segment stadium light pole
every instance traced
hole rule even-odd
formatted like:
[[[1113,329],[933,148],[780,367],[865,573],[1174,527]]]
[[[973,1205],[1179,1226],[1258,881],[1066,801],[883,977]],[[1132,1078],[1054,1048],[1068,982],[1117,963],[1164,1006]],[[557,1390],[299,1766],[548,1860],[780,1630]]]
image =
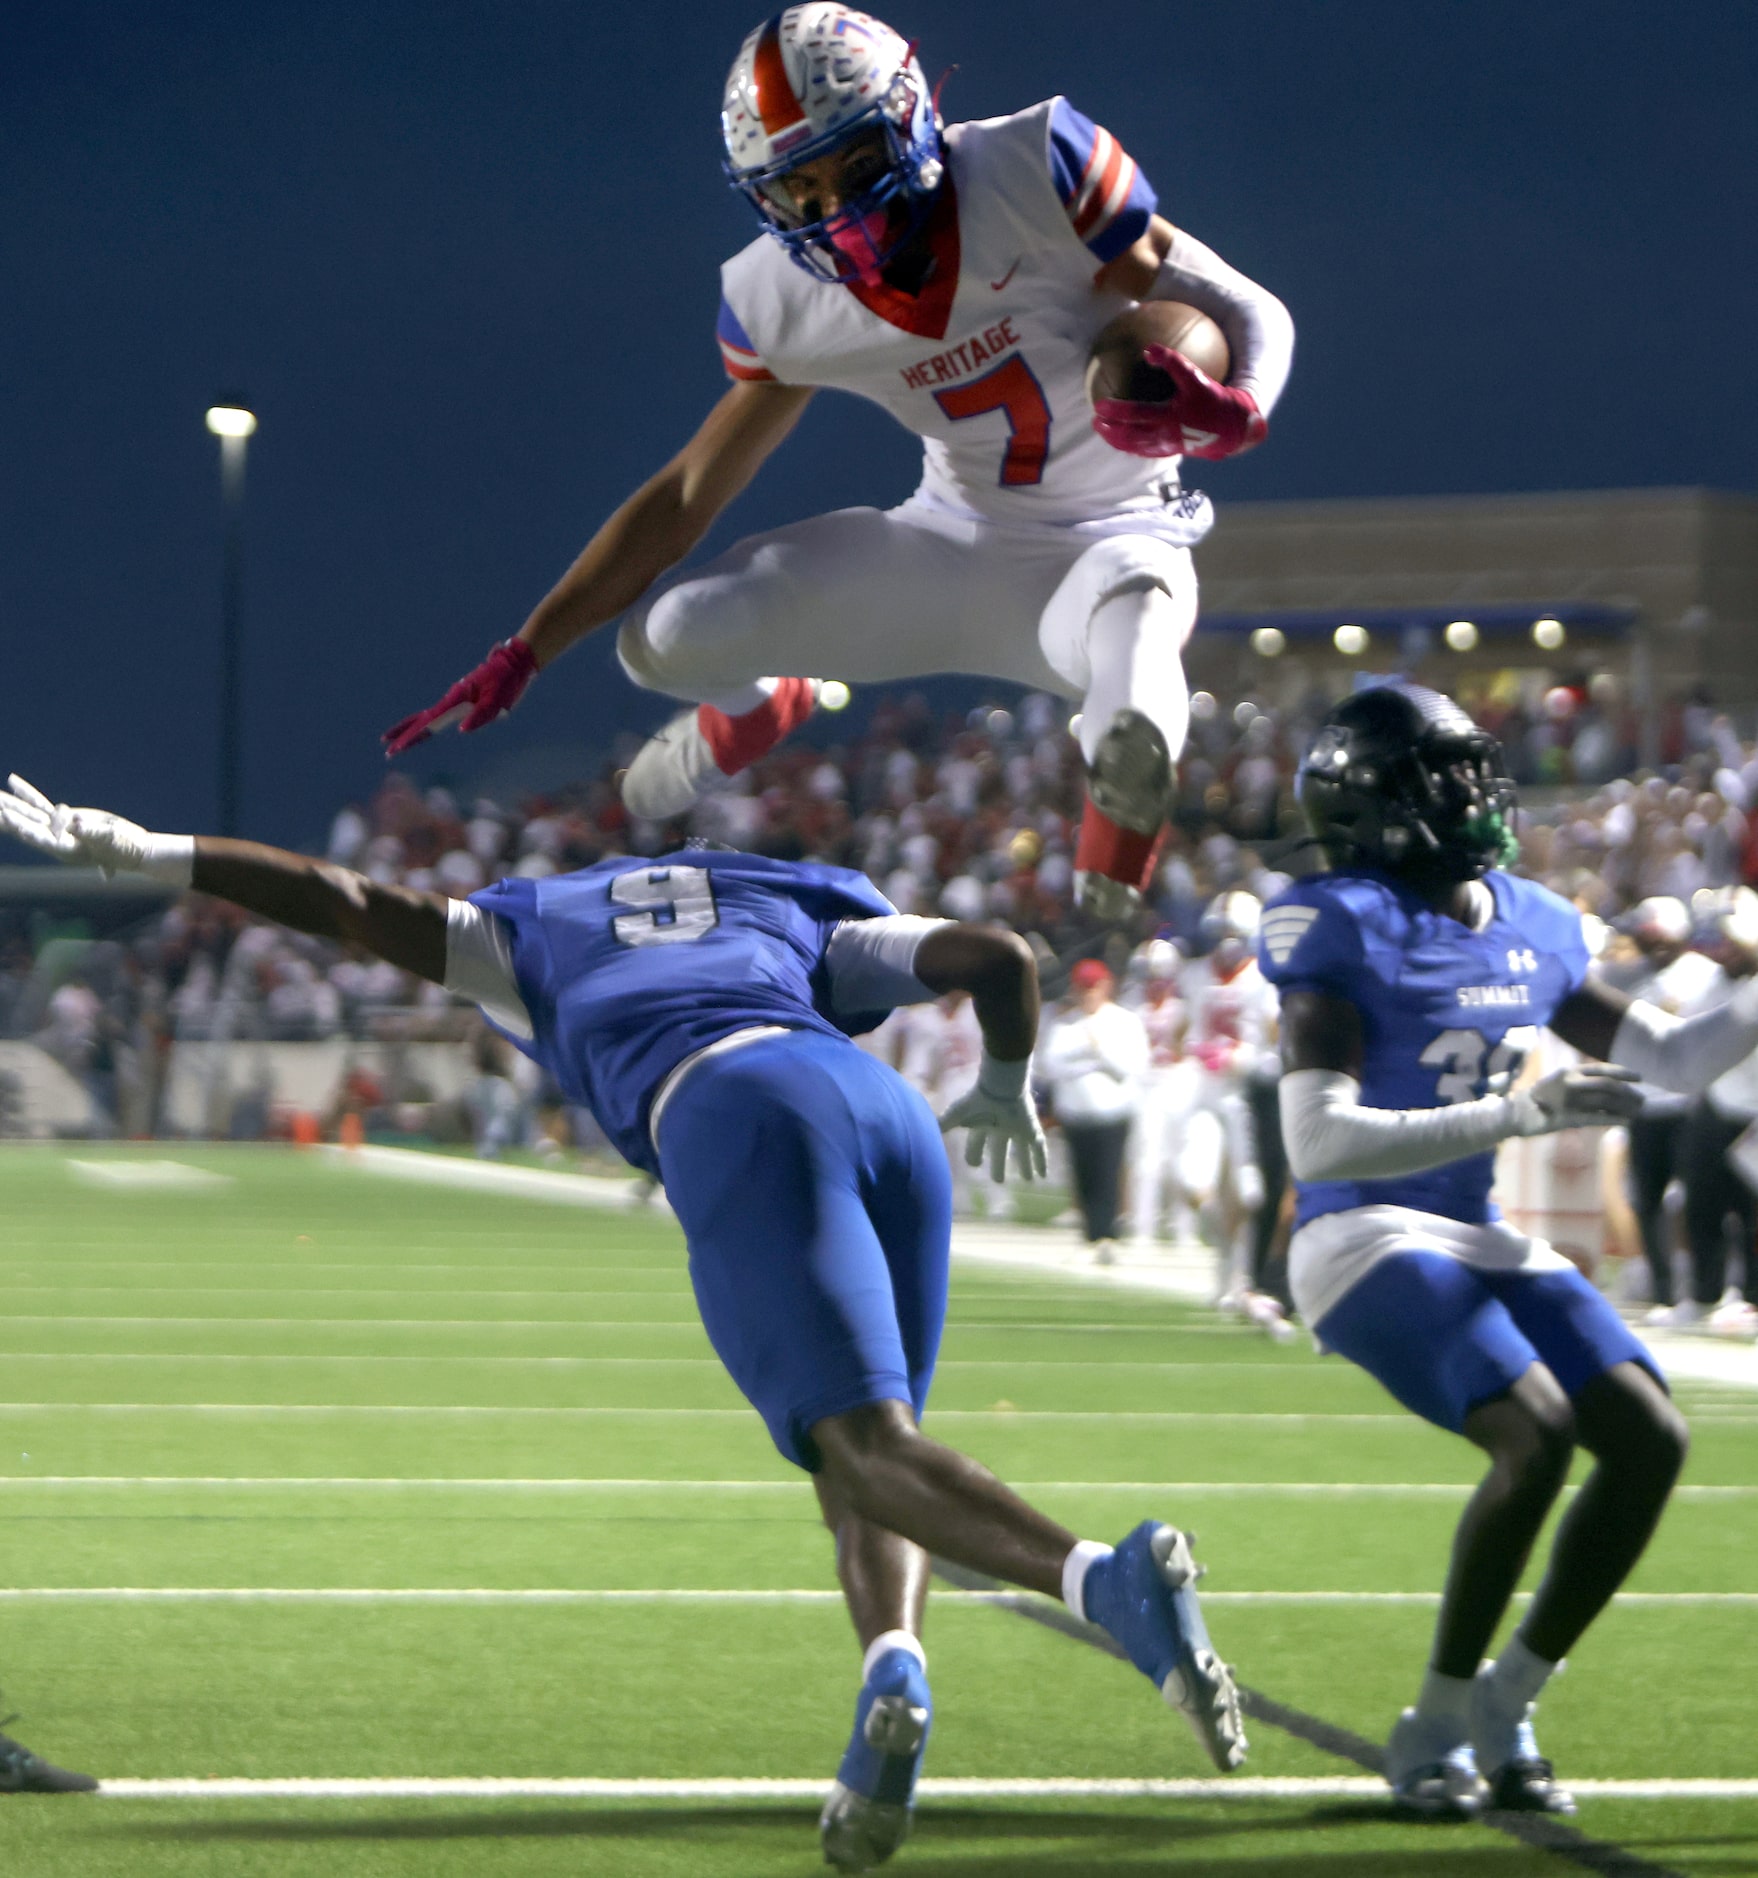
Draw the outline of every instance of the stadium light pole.
[[[258,426],[255,414],[238,401],[213,404],[206,412],[206,427],[220,443],[222,505],[224,517],[222,570],[217,831],[228,837],[238,834],[241,767],[242,619],[243,595],[243,511],[248,441]]]

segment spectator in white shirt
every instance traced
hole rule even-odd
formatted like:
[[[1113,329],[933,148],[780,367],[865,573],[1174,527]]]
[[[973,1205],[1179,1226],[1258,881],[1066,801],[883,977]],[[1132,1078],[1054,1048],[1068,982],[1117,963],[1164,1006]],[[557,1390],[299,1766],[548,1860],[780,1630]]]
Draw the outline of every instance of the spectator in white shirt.
[[[1051,1087],[1055,1113],[1067,1138],[1076,1199],[1082,1213],[1085,1236],[1101,1264],[1114,1260],[1122,1169],[1131,1126],[1148,1057],[1147,1035],[1139,1016],[1114,1002],[1115,976],[1101,961],[1088,959],[1077,964],[1071,976],[1070,1002],[1049,1025],[1040,1061],[1041,1074]]]

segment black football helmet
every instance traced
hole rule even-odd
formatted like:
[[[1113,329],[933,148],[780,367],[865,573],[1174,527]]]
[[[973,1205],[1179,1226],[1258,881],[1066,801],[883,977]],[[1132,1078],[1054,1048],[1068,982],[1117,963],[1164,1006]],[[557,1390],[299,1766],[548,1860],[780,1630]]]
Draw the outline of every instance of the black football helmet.
[[[1451,699],[1431,689],[1390,682],[1353,693],[1331,710],[1301,766],[1296,788],[1309,829],[1335,868],[1368,867],[1428,888],[1475,879],[1514,860],[1519,849],[1513,833],[1515,790],[1498,742]]]

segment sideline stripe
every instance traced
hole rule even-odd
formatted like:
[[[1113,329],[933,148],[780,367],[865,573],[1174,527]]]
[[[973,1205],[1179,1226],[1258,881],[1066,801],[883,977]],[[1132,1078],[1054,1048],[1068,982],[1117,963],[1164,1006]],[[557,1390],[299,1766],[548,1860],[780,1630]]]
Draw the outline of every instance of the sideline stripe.
[[[812,1491],[809,1479],[721,1479],[594,1477],[401,1477],[0,1475],[0,1491],[27,1487],[151,1489],[306,1489],[319,1490],[583,1492],[663,1491],[747,1493],[771,1491],[802,1495]],[[1390,1496],[1463,1498],[1475,1491],[1475,1483],[1265,1482],[1020,1480],[1012,1483],[1018,1493],[1056,1492],[1211,1495],[1246,1497]],[[1673,1489],[1672,1500],[1716,1501],[1758,1497],[1758,1485],[1688,1485]],[[1578,1493],[1579,1483],[1569,1483],[1563,1492]]]
[[[718,1779],[470,1778],[215,1778],[105,1779],[98,1794],[115,1799],[217,1799],[570,1798],[605,1800],[671,1799],[722,1799],[821,1802],[829,1783],[818,1779],[722,1778]],[[1381,1797],[1387,1792],[1381,1778],[1358,1776],[1132,1780],[1089,1778],[994,1779],[929,1776],[916,1789],[923,1799],[1084,1798],[1239,1800]],[[1745,1799],[1758,1797],[1758,1780],[1706,1779],[1664,1780],[1571,1780],[1572,1791],[1584,1796],[1641,1799]]]
[[[0,1602],[145,1602],[497,1604],[597,1604],[725,1603],[736,1604],[841,1603],[841,1590],[813,1587],[776,1588],[202,1587],[0,1587]],[[1202,1595],[1210,1605],[1402,1605],[1435,1608],[1440,1602],[1440,1592],[1316,1590],[1215,1590]],[[1639,1608],[1718,1606],[1758,1608],[1758,1592],[1618,1593],[1616,1604]],[[1036,1616],[1041,1608],[1060,1609],[1033,1595],[999,1588],[935,1588],[935,1601],[1001,1606]],[[1515,1601],[1530,1601],[1532,1592],[1519,1592]]]

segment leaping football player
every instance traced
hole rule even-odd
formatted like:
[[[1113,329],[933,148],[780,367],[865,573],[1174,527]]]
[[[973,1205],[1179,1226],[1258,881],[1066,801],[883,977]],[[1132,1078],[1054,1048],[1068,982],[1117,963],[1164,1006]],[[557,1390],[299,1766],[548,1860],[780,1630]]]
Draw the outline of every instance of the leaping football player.
[[[1684,1461],[1688,1433],[1651,1355],[1587,1278],[1551,1248],[1504,1223],[1491,1197],[1495,1146],[1506,1139],[1625,1120],[1639,1105],[1634,1079],[1685,1092],[1699,1090],[1758,1047],[1758,980],[1710,1015],[1683,1021],[1594,980],[1578,910],[1539,885],[1510,873],[1514,795],[1497,743],[1444,695],[1390,683],[1354,694],[1330,713],[1300,771],[1302,807],[1332,870],[1296,882],[1266,909],[1258,937],[1263,970],[1280,989],[1285,1064],[1279,1104],[1299,1201],[1289,1263],[1293,1296],[1318,1341],[1369,1371],[1407,1408],[1484,1449],[1491,1464],[1458,1526],[1427,1675],[1390,1734],[1385,1771],[1400,1806],[1424,1815],[1474,1817],[1484,1806],[1569,1814],[1575,1803],[1538,1750],[1531,1719],[1537,1695],[1644,1553]],[[1545,1575],[1527,1612],[1492,1663],[1482,1663],[1578,1444],[1596,1463],[1559,1525]],[[1543,1026],[1597,1062],[1516,1088],[1523,1059]]]
[[[0,799],[0,830],[67,861],[138,872],[217,896],[301,931],[354,944],[477,1002],[490,1023],[545,1068],[635,1166],[662,1178],[687,1240],[692,1284],[711,1343],[789,1461],[812,1472],[864,1661],[853,1732],[820,1824],[826,1857],[844,1870],[868,1870],[905,1837],[932,1712],[921,1633],[931,1553],[1054,1597],[1104,1629],[1192,1724],[1215,1764],[1230,1771],[1246,1752],[1236,1689],[1202,1625],[1188,1540],[1173,1527],[1146,1520],[1114,1548],[1080,1540],[1021,1500],[978,1464],[919,1432],[947,1308],[950,1177],[933,1113],[900,1076],[850,1041],[898,1005],[968,991],[985,1046],[975,1086],[942,1116],[1000,1176],[1010,1149],[1021,1174],[1043,1173],[1044,1147],[1028,1080],[1040,1006],[1035,964],[1023,940],[995,929],[901,915],[857,872],[720,851],[612,861],[545,881],[505,880],[465,900],[377,883],[342,868],[243,841],[155,835],[107,812],[56,805],[16,777]]]
[[[943,126],[913,48],[884,23],[830,0],[778,12],[745,39],[726,84],[722,121],[728,176],[756,210],[765,232],[723,267],[718,336],[732,384],[682,451],[620,506],[519,630],[438,700],[385,733],[393,756],[456,716],[472,732],[511,708],[533,675],[578,640],[619,618],[618,657],[632,681],[692,703],[637,754],[622,785],[631,812],[663,823],[766,754],[815,708],[821,672],[868,683],[962,670],[1082,699],[1079,735],[1089,788],[1075,861],[1082,904],[1101,919],[1130,913],[1169,806],[1190,712],[1181,654],[1198,609],[1190,549],[1212,525],[1209,499],[1180,485],[1180,457],[1224,458],[1257,444],[1292,364],[1293,324],[1280,302],[1156,212],[1156,192],[1116,139],[1059,96],[1007,117]],[[789,433],[820,386],[870,398],[925,442],[922,482],[900,507],[844,509],[746,539],[689,576],[659,585]],[[1232,356],[1227,383],[1216,383],[1174,352],[1151,349],[1176,388],[1168,402],[1088,401],[1085,375],[1094,336],[1132,301],[1193,304],[1222,327]]]

